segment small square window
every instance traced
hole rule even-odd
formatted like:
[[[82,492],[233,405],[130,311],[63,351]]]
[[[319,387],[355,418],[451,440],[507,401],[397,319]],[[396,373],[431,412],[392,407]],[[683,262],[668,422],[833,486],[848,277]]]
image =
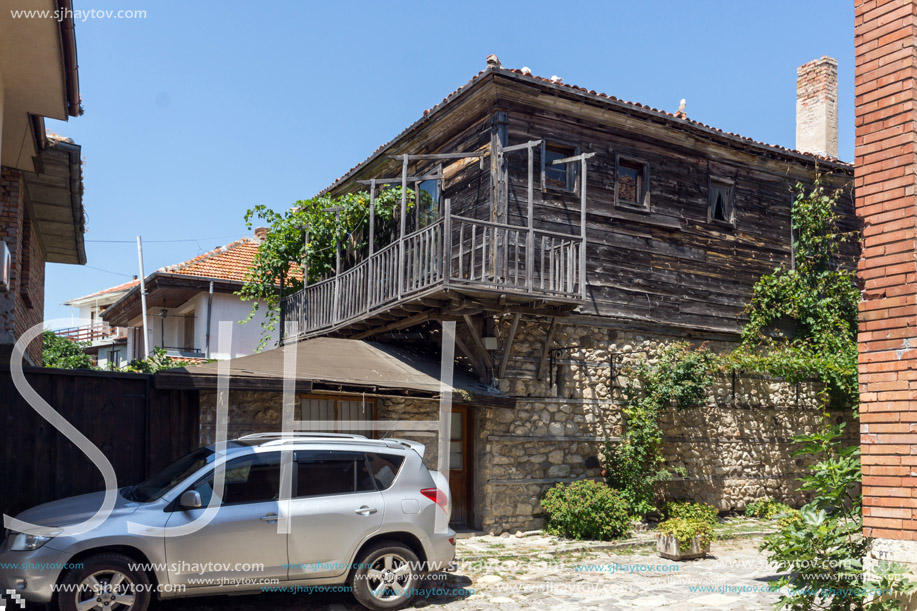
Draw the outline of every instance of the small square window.
[[[616,162],[615,200],[617,205],[630,206],[649,209],[649,173],[648,164],[618,156]]]
[[[577,152],[576,147],[548,142],[544,142],[542,150],[542,187],[567,191],[575,191],[576,186],[577,164],[571,163],[554,164],[555,161],[575,156]]]
[[[708,211],[708,220],[733,224],[734,220],[734,193],[733,184],[724,180],[711,179],[709,192]]]

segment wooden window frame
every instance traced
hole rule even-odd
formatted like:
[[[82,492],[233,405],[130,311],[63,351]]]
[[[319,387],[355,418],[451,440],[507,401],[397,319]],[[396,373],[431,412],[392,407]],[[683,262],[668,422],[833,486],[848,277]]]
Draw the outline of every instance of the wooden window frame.
[[[338,395],[330,394],[300,393],[298,395],[300,411],[300,419],[303,420],[302,405],[303,400],[333,400],[334,418],[335,423],[340,422],[339,401],[360,402],[371,405],[371,421],[378,420],[378,405],[375,397],[364,398],[359,395]],[[367,437],[375,437],[376,431],[372,429]],[[334,430],[325,432],[341,432],[340,427],[335,426]]]
[[[731,179],[715,176],[710,176],[708,180],[707,222],[725,227],[735,227],[735,219],[736,215],[735,202],[735,181]],[[713,217],[714,198],[717,190],[721,188],[725,188],[727,198],[726,203],[727,219],[718,219]]]
[[[558,193],[570,193],[574,194],[579,193],[580,176],[579,165],[576,163],[566,164],[567,176],[567,187],[563,188],[555,186],[548,185],[546,178],[546,152],[548,147],[566,148],[572,150],[570,157],[576,156],[580,154],[580,147],[574,143],[556,138],[543,138],[540,147],[541,187],[543,191],[548,191]]]
[[[614,185],[614,198],[615,206],[629,210],[643,212],[651,212],[650,186],[650,164],[646,161],[629,155],[615,154]],[[619,193],[619,173],[622,162],[631,166],[639,166],[642,181],[640,198],[643,202],[621,201]]]

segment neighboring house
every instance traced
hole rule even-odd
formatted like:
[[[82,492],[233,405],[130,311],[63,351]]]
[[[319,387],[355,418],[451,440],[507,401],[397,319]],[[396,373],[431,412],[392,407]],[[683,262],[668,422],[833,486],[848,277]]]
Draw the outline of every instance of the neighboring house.
[[[266,319],[263,307],[246,324],[241,323],[251,312],[252,302],[243,300],[235,294],[244,284],[246,275],[254,260],[260,237],[248,237],[217,248],[185,262],[159,269],[145,278],[149,351],[163,347],[169,356],[180,358],[222,359],[248,355],[256,351],[262,336],[262,324]],[[125,360],[144,357],[142,304],[139,283],[130,288],[101,312],[101,320],[108,325],[127,329]],[[221,348],[218,339],[219,322],[233,321],[231,352]],[[275,331],[266,345],[273,348],[279,334]]]
[[[0,364],[9,362],[13,345],[26,330],[42,322],[44,306],[44,271],[46,262],[86,264],[83,238],[84,222],[80,147],[68,139],[45,133],[44,117],[63,120],[81,114],[74,32],[69,0],[42,0],[25,4],[20,8],[60,10],[63,19],[35,18],[14,19],[8,6],[0,13]],[[30,364],[41,364],[41,342],[39,337],[28,346],[25,357]]]
[[[84,321],[88,320],[90,324],[57,329],[53,331],[58,335],[79,342],[89,342],[84,351],[91,356],[95,365],[105,369],[118,369],[127,363],[127,346],[128,328],[112,326],[101,318],[101,313],[139,283],[135,276],[133,280],[89,295],[64,302],[64,305],[77,308],[76,317]]]
[[[332,196],[394,184],[428,192],[428,203],[400,214],[400,237],[390,244],[372,243],[356,265],[285,299],[286,343],[327,336],[411,346],[436,355],[444,321],[457,321],[457,363],[514,400],[515,408],[456,393],[451,444],[456,455],[450,475],[469,524],[491,531],[526,530],[543,525],[539,499],[555,483],[600,476],[602,444],[619,440],[623,422],[620,406],[628,366],[652,357],[665,343],[685,338],[723,352],[736,345],[755,281],[781,264],[792,265],[791,188],[797,181],[810,186],[819,171],[831,187],[847,187],[840,210],[844,230],[857,228],[852,202],[852,165],[837,160],[836,61],[826,57],[799,68],[797,151],[727,133],[687,118],[684,107],[672,114],[518,70],[504,69],[492,55],[486,69],[324,191]],[[814,384],[795,385],[741,373],[718,381],[707,407],[663,414],[664,451],[670,467],[683,467],[688,475],[665,484],[666,495],[707,501],[722,510],[742,510],[749,501],[767,496],[799,504],[798,480],[807,465],[791,457],[790,436],[817,428],[822,410]],[[233,397],[234,418],[250,417],[250,429],[258,429],[265,405],[240,395]],[[438,403],[430,401],[385,411],[393,417],[436,419]],[[313,413],[322,397],[302,394],[302,414]],[[855,243],[844,252],[848,264],[857,256]],[[337,410],[333,418],[346,419],[346,410]]]

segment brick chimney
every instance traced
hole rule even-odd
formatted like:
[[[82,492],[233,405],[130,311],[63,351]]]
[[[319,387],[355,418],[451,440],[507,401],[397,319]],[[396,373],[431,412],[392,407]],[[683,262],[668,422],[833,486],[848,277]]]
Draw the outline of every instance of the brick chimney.
[[[264,242],[268,234],[268,228],[264,227],[258,227],[254,229],[254,237],[259,243]]]
[[[855,110],[856,114],[855,193],[857,213],[863,223],[862,251],[857,274],[863,290],[859,311],[859,356],[860,418],[864,535],[871,540],[864,566],[872,576],[880,560],[902,563],[917,575],[917,186],[917,0],[855,0]],[[917,609],[917,592],[903,605],[906,610]]]
[[[796,149],[802,152],[832,157],[838,157],[837,66],[837,61],[833,58],[825,56],[800,66],[797,70],[796,135]]]

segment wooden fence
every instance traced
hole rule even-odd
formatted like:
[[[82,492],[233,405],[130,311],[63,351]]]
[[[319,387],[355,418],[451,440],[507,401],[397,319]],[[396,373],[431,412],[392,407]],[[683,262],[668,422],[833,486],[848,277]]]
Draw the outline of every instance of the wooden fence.
[[[166,390],[153,388],[153,375],[39,368],[28,367],[25,371],[27,381],[43,398],[101,450],[114,466],[119,486],[137,483],[198,446],[199,434],[198,392],[189,390]],[[35,411],[18,392],[7,367],[0,370],[0,509],[9,516],[42,502],[103,489],[102,475],[86,456]]]

